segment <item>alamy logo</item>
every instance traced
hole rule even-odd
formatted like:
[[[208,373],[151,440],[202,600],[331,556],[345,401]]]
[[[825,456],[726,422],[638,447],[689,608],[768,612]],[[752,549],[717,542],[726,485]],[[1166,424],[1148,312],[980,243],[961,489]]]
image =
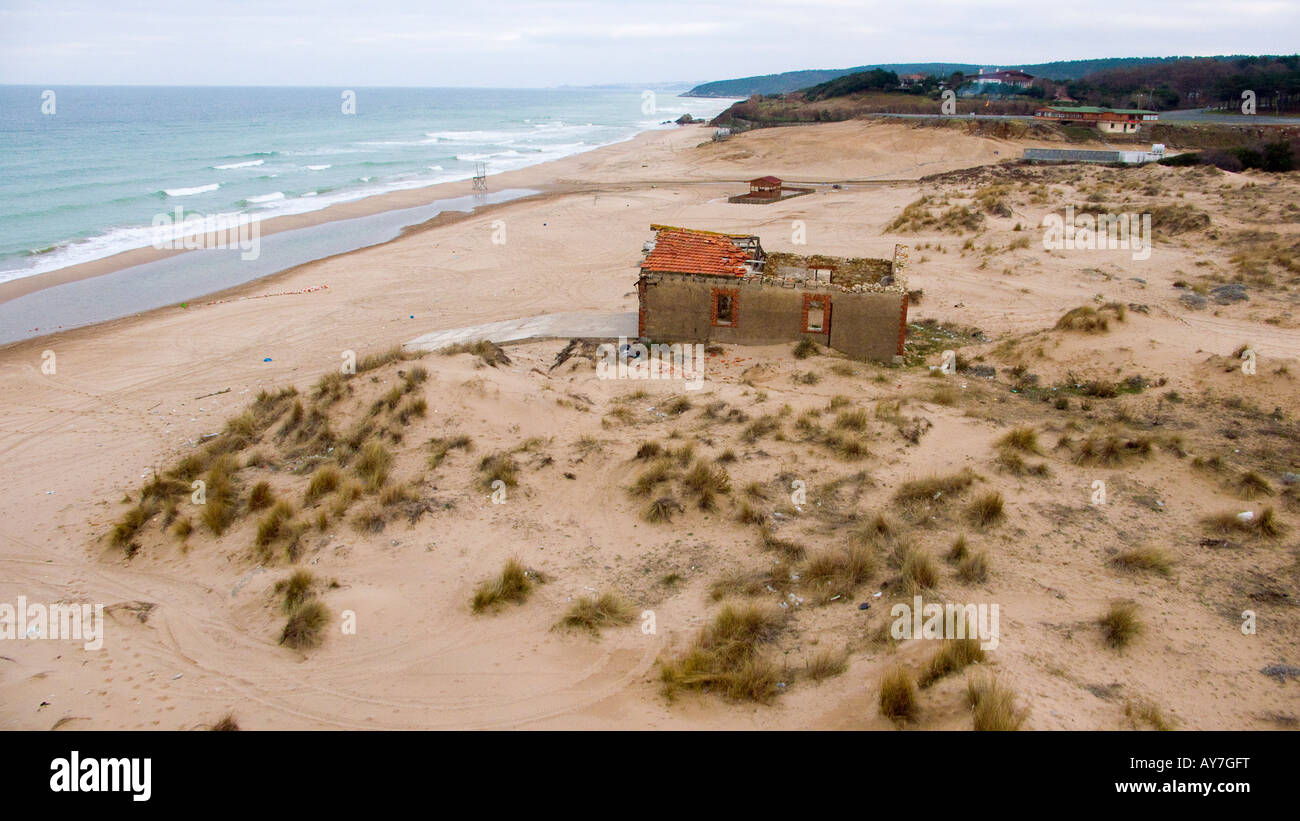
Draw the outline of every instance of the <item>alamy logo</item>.
[[[240,258],[246,261],[259,259],[260,254],[260,219],[246,214],[225,215],[221,214],[204,216],[193,212],[187,213],[178,205],[172,214],[164,213],[156,214],[152,221],[153,247],[158,250],[241,250]]]
[[[1132,260],[1147,260],[1151,254],[1151,214],[1120,213],[1116,214],[1076,214],[1073,205],[1066,207],[1064,217],[1055,213],[1045,215],[1041,224],[1044,229],[1043,246],[1045,250],[1131,250]]]
[[[99,650],[103,644],[103,605],[60,603],[46,605],[38,603],[28,604],[25,596],[18,596],[16,606],[0,601],[0,640],[31,639],[82,640],[84,650]]]
[[[697,390],[703,386],[705,361],[705,346],[701,344],[663,344],[655,343],[648,346],[640,343],[629,344],[626,337],[619,337],[618,344],[605,343],[597,347],[596,371],[598,379],[685,379],[685,390]]]
[[[148,801],[151,796],[151,758],[81,758],[79,751],[72,750],[68,758],[55,758],[51,763],[50,788],[52,792],[131,792],[133,801]]]
[[[999,604],[924,603],[920,595],[914,597],[913,604],[897,603],[891,609],[891,615],[894,619],[891,628],[891,635],[896,641],[915,638],[934,639],[956,639],[979,638],[983,650],[995,650],[999,643]]]

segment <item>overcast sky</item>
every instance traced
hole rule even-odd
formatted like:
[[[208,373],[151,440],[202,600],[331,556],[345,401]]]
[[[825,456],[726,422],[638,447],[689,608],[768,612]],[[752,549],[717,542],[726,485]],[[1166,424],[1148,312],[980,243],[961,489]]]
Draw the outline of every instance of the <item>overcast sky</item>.
[[[653,0],[425,0],[0,0],[0,83],[48,85],[87,84],[421,86],[483,86],[512,87],[712,80],[809,68],[836,68],[887,62],[965,62],[1005,67],[1062,59],[1134,56],[1294,53],[1300,46],[1300,0],[1097,0],[1014,2],[991,0]]]

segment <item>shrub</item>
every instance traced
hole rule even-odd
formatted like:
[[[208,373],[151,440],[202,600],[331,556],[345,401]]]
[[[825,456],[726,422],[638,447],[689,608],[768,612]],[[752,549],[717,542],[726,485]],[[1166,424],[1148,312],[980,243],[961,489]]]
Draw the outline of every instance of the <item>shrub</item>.
[[[530,596],[534,586],[532,571],[526,570],[517,557],[511,557],[506,562],[500,574],[495,578],[483,581],[476,591],[472,601],[472,608],[475,613],[479,613],[490,608],[495,609],[506,603],[522,604]]]
[[[595,598],[582,596],[576,600],[559,623],[564,627],[585,630],[595,634],[605,627],[630,624],[634,616],[634,609],[624,598],[615,593],[607,593]]]
[[[902,722],[914,718],[917,711],[917,689],[912,674],[901,666],[896,666],[884,674],[880,681],[879,710],[881,715],[897,722]]]
[[[355,472],[362,481],[367,491],[374,492],[384,485],[387,481],[392,462],[392,456],[382,443],[371,439],[363,445],[354,467]]]
[[[1002,496],[999,492],[991,491],[976,498],[967,508],[967,518],[974,526],[983,528],[996,524],[1004,518],[1004,501]]]
[[[1121,649],[1127,646],[1141,633],[1143,628],[1139,618],[1136,604],[1129,602],[1116,602],[1111,604],[1108,610],[1099,620],[1107,646],[1117,649]]]
[[[782,627],[782,620],[776,611],[749,605],[726,605],[710,624],[701,629],[686,652],[676,657],[660,657],[661,681],[665,695],[671,698],[679,689],[716,690],[728,698],[761,701],[769,700],[778,693],[779,670],[761,654],[763,646],[773,641]]]
[[[967,701],[972,710],[973,729],[977,731],[1018,731],[1026,718],[1025,711],[1017,709],[1015,702],[1016,697],[1014,691],[998,682],[992,674],[970,676],[967,683]]]
[[[1170,575],[1172,567],[1172,562],[1168,554],[1159,548],[1151,547],[1139,547],[1122,552],[1110,559],[1109,563],[1118,570],[1129,572],[1138,572],[1147,571],[1166,576]]]
[[[323,630],[329,619],[329,612],[323,603],[313,598],[306,601],[292,611],[282,631],[280,644],[299,650],[308,649],[318,646],[323,638]]]
[[[946,676],[960,671],[971,664],[984,662],[985,655],[978,638],[969,637],[960,639],[954,638],[945,639],[941,647],[931,658],[924,668],[918,681],[920,687],[925,688]],[[974,626],[969,626],[968,630],[973,630]]]

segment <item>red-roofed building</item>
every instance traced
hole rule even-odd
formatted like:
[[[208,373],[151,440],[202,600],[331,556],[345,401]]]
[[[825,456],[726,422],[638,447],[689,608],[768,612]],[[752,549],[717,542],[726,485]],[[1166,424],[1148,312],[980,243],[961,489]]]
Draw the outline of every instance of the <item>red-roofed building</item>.
[[[642,272],[692,274],[723,276],[742,276],[762,271],[763,252],[757,236],[727,234],[666,226],[652,225],[657,237],[646,245],[648,252],[641,266]]]
[[[888,362],[902,353],[907,311],[907,292],[902,270],[906,267],[906,250],[896,246],[894,259],[851,258],[764,252],[757,236],[652,225],[656,237],[645,244],[637,286],[639,307],[638,336],[648,341],[695,342],[711,341],[764,345],[807,339],[856,357]]]
[[[784,186],[783,179],[770,175],[749,180],[749,193],[730,197],[728,201],[734,203],[767,204],[812,192],[811,188],[792,188]]]

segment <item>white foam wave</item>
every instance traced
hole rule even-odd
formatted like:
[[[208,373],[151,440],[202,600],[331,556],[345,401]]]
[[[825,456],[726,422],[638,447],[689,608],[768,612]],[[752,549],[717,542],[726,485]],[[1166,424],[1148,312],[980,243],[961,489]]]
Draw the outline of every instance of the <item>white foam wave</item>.
[[[164,189],[163,193],[170,197],[178,197],[194,195],[219,190],[220,184],[218,183],[206,185],[184,188],[168,189]]]

